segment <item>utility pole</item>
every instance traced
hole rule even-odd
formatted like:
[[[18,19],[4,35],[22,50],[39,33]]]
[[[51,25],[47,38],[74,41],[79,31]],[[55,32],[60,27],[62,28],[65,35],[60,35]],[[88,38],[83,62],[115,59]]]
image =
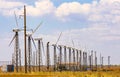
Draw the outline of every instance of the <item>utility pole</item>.
[[[26,6],[24,6],[24,49],[25,61],[25,73],[27,73],[27,56],[26,43]]]

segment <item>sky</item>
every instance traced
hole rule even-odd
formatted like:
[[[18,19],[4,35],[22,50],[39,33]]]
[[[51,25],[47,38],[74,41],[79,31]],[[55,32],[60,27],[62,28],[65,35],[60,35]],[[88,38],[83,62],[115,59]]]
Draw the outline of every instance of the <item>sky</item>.
[[[43,23],[37,31],[33,34],[33,38],[39,37],[43,38],[44,44],[46,47],[46,42],[50,40],[50,44],[56,43],[57,39],[62,31],[62,35],[58,43],[59,44],[66,45],[72,47],[73,47],[72,40],[74,41],[74,47],[81,50],[89,52],[92,50],[97,52],[97,55],[99,58],[100,52],[104,58],[105,63],[107,63],[107,57],[111,55],[111,64],[120,64],[120,59],[119,61],[120,55],[120,5],[120,0],[30,0],[0,0],[0,51],[0,61],[7,61],[11,60],[12,53],[14,52],[14,44],[13,42],[11,46],[8,46],[14,34],[15,33],[11,31],[15,28],[17,28],[23,29],[23,16],[22,18],[23,13],[23,9],[24,5],[26,5],[27,15],[27,28],[30,29],[35,29],[40,22],[44,22]],[[20,35],[20,46],[22,50],[22,54],[24,52],[23,49],[23,33],[21,30]],[[17,17],[18,23],[18,27],[16,25],[14,12],[15,12]],[[23,55],[22,58],[24,57]]]

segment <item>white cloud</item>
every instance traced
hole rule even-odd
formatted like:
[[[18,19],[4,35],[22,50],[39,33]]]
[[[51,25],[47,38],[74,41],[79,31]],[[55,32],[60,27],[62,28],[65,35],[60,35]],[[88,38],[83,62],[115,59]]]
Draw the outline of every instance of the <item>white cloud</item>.
[[[49,0],[39,0],[34,3],[34,5],[29,5],[25,3],[19,2],[14,2],[10,1],[12,2],[6,1],[2,0],[4,1],[0,1],[0,5],[1,3],[0,7],[0,9],[1,7],[0,12],[4,15],[10,16],[13,15],[14,11],[18,12],[16,13],[20,15],[21,14],[23,14],[23,6],[26,5],[26,7],[27,15],[32,16],[41,16],[47,14],[54,13],[55,7],[51,1]],[[4,6],[5,5],[7,6]]]
[[[104,15],[108,14],[110,18],[111,16],[112,20],[114,16],[112,15],[120,15],[120,7],[119,9],[120,5],[119,6],[120,2],[119,0],[100,0],[99,2],[95,1],[94,1],[91,3],[86,3],[82,4],[78,2],[72,2],[66,3],[62,3],[60,6],[56,7],[55,6],[52,1],[48,0],[40,0],[36,1],[33,5],[29,5],[25,3],[12,1],[11,2],[6,0],[7,1],[1,0],[0,1],[0,9],[1,7],[0,12],[4,15],[13,15],[13,11],[15,11],[19,14],[21,14],[23,11],[23,5],[26,4],[27,6],[27,15],[32,16],[42,16],[48,14],[50,14],[64,20],[70,19],[71,15],[76,15],[81,16],[87,20],[90,21],[98,21],[102,19],[103,21],[103,19],[105,20],[107,19],[104,19]],[[4,6],[5,5],[7,6]],[[86,18],[87,16],[87,19]]]
[[[27,6],[27,11],[28,15],[33,16],[41,16],[47,14],[53,13],[55,9],[54,5],[53,4],[50,0],[40,0],[36,2],[35,1],[35,6],[30,6],[32,5]]]
[[[5,16],[13,16],[14,15],[14,11],[17,15],[23,15],[23,9],[13,8],[15,9],[6,9],[2,10],[2,14]]]
[[[118,2],[120,2],[120,0],[100,0],[100,3],[105,4],[110,4]]]
[[[0,9],[9,9],[22,6],[25,4],[21,2],[10,1],[12,2],[4,0],[0,0]]]
[[[90,15],[88,19],[88,20],[93,21],[99,21],[104,18],[103,17],[103,16],[96,14],[92,14],[94,15]]]
[[[72,14],[84,14],[82,15],[87,14],[90,12],[90,7],[91,9],[90,4],[81,4],[78,2],[71,2],[69,3],[64,3],[59,6],[55,12],[57,17],[61,17],[60,18],[68,16]]]
[[[111,25],[113,25],[114,23],[114,25],[119,23],[120,17],[119,19],[120,13],[120,2],[119,4],[120,1],[118,0],[100,0],[100,2],[98,2],[96,6],[92,6],[91,11],[91,12],[88,17],[88,21],[96,23],[105,23]]]
[[[18,14],[18,12],[22,12],[20,9],[25,5],[27,5],[25,3],[21,2],[14,1],[0,0],[0,12],[2,15],[9,16],[14,15],[14,11],[16,11]]]

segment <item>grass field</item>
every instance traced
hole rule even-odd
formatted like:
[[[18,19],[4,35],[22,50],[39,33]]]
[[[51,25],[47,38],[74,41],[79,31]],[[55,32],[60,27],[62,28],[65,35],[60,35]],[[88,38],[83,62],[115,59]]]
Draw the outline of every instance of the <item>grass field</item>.
[[[93,72],[87,71],[89,72],[34,72],[26,74],[22,73],[0,73],[0,77],[120,77],[120,72],[119,71],[115,71],[103,72]]]
[[[0,69],[0,77],[120,77],[120,66],[116,67],[115,65],[115,67],[111,67],[111,71],[98,70],[97,72],[95,71],[91,72],[93,71],[87,71],[85,72],[81,71],[83,72],[77,71],[69,71],[55,72],[36,72],[38,71],[29,73],[26,74],[22,72],[21,73],[17,73],[13,72],[14,73],[2,72]]]

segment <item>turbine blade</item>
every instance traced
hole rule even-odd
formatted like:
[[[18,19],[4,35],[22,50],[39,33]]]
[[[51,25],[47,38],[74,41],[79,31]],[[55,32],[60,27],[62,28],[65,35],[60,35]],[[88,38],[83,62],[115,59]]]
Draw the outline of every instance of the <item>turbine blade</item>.
[[[72,39],[72,43],[73,47],[75,47],[74,42]]]
[[[42,47],[44,56],[45,56],[45,52],[43,42],[42,40]]]
[[[40,23],[33,32],[32,34],[34,34],[41,25],[42,25],[43,21],[41,22]]]
[[[41,39],[42,49],[43,49],[43,54],[45,56],[45,50],[44,49],[43,41]],[[41,57],[41,62],[43,66],[43,61]],[[42,57],[42,56],[41,56]]]
[[[61,32],[56,42],[56,46],[62,34],[62,32]]]
[[[18,27],[18,23],[17,18],[15,11],[14,12],[16,24],[17,28]]]
[[[9,47],[11,45],[16,36],[15,34],[14,36],[9,44]]]
[[[34,39],[31,37],[33,44],[37,52],[37,49]]]

